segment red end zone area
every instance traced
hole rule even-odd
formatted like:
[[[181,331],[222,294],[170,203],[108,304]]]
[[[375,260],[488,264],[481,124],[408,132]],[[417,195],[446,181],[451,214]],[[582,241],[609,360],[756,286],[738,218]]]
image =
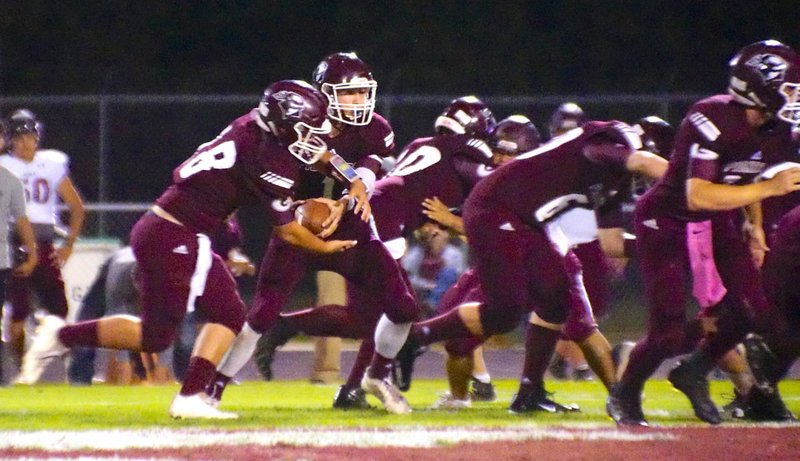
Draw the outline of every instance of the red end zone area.
[[[6,432],[0,441],[0,458],[5,459],[161,460],[182,459],[189,460],[234,459],[241,461],[265,459],[347,461],[366,459],[431,461],[498,460],[685,460],[720,459],[775,460],[795,459],[800,450],[800,425],[771,425],[714,427],[700,426],[630,430],[617,430],[613,428],[531,427],[497,429],[476,427],[447,429],[401,428],[396,430],[316,429],[261,431],[207,431],[195,429],[180,430],[162,429],[130,431],[70,431]],[[482,440],[478,444],[466,440]]]

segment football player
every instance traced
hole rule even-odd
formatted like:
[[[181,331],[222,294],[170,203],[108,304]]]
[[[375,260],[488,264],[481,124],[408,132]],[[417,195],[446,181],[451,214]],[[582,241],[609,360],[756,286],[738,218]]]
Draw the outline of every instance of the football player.
[[[36,293],[48,314],[42,318],[41,324],[63,322],[69,311],[61,269],[71,255],[74,244],[82,230],[85,216],[85,210],[82,200],[69,175],[69,160],[66,154],[57,150],[39,148],[43,129],[42,124],[30,110],[20,108],[9,117],[10,150],[7,154],[0,156],[0,164],[14,173],[24,184],[28,218],[33,226],[37,241],[38,263],[29,277],[11,275],[8,286],[8,299],[12,310],[9,337],[13,356],[21,368],[17,382],[29,385],[38,381],[43,370],[34,362],[23,360],[25,341],[24,322],[31,313],[32,295]],[[62,243],[56,246],[58,217],[57,205],[62,200],[69,210],[69,227]],[[43,347],[37,334],[31,347]]]
[[[449,206],[459,206],[473,184],[490,172],[493,165],[492,152],[487,142],[496,124],[493,114],[485,104],[473,95],[454,99],[434,122],[435,136],[413,140],[399,155],[394,169],[384,178],[377,181],[371,201],[377,233],[394,258],[399,260],[406,251],[406,239],[427,220],[420,205],[427,197],[436,196]],[[378,311],[369,307],[375,301],[361,290],[351,290],[348,306],[335,305],[315,310],[307,310],[281,315],[281,321],[289,331],[317,335],[327,326],[336,327],[339,336],[363,338],[356,360],[344,385],[339,389],[334,400],[334,408],[363,408],[368,406],[362,390],[362,379],[373,394],[377,386],[392,394],[383,400],[403,401],[396,408],[407,411],[407,404],[390,377],[394,359],[405,341],[405,332]],[[376,345],[375,341],[383,331],[391,331],[393,339]],[[336,319],[353,318],[346,328],[337,326],[344,323]]]
[[[255,299],[244,327],[231,352],[221,366],[209,391],[216,400],[220,399],[227,383],[249,360],[261,335],[274,327],[280,331],[269,334],[271,351],[291,337],[282,324],[275,325],[281,310],[307,270],[319,270],[339,273],[351,284],[347,292],[357,291],[368,293],[368,302],[360,316],[376,317],[385,312],[390,324],[407,323],[417,316],[417,309],[412,295],[399,267],[383,245],[371,233],[369,225],[347,218],[340,223],[334,237],[346,235],[360,242],[354,251],[331,257],[315,256],[291,247],[281,240],[273,238],[261,265]],[[345,162],[351,163],[371,193],[383,158],[391,155],[394,148],[394,134],[385,119],[374,113],[376,83],[369,68],[353,53],[336,53],[325,58],[313,73],[315,84],[329,101],[328,117],[336,128],[325,139],[329,147],[342,157]],[[318,313],[321,330],[329,330],[340,324],[343,317],[336,309],[321,308]],[[374,331],[358,329],[362,322],[357,320],[346,326],[347,331],[336,334],[306,331],[313,336],[339,336],[360,338]],[[410,410],[406,402],[395,399],[391,391],[383,388],[380,397],[391,412],[404,413]],[[335,227],[323,232],[322,237],[330,236]],[[316,196],[320,191],[306,194],[303,198]]]
[[[711,424],[721,423],[721,415],[709,395],[707,375],[719,358],[741,341],[752,326],[750,319],[762,317],[768,308],[751,250],[762,254],[766,247],[760,205],[762,200],[800,190],[800,167],[782,170],[769,179],[750,182],[765,166],[782,160],[769,150],[774,136],[786,136],[789,130],[774,129],[781,124],[798,125],[800,119],[797,100],[800,95],[800,57],[788,46],[772,39],[744,46],[730,61],[730,80],[726,93],[700,100],[691,107],[678,130],[666,175],[636,203],[635,228],[640,266],[650,313],[647,335],[633,348],[625,373],[607,401],[607,412],[620,425],[647,425],[641,406],[641,393],[645,382],[666,357],[692,352],[669,376],[670,383],[687,395],[697,417]],[[697,346],[686,333],[685,302],[689,285],[705,316],[713,321],[715,332]],[[748,215],[748,241],[743,240],[731,211],[744,208]]]
[[[516,158],[477,184],[464,204],[463,219],[470,250],[485,298],[483,302],[462,303],[447,313],[413,325],[409,339],[420,344],[458,339],[464,350],[448,350],[452,354],[463,358],[487,337],[513,330],[524,314],[531,313],[526,335],[526,361],[523,376],[537,379],[524,380],[517,398],[521,402],[540,401],[546,397],[541,378],[544,374],[564,324],[574,311],[573,305],[580,305],[585,314],[582,318],[593,319],[580,276],[580,266],[570,247],[600,237],[610,254],[621,255],[626,252],[621,228],[597,229],[597,220],[616,210],[620,191],[629,184],[631,173],[635,172],[658,178],[667,167],[663,159],[641,149],[641,140],[629,126],[619,122],[590,122]],[[608,343],[604,347],[608,353],[597,358],[606,362],[604,369],[613,370]]]
[[[212,251],[209,238],[237,208],[250,204],[259,204],[276,234],[285,241],[313,252],[331,254],[344,251],[356,245],[354,240],[322,240],[295,221],[290,201],[305,167],[336,169],[335,176],[349,185],[349,198],[356,202],[352,215],[368,213],[366,187],[356,173],[340,166],[318,163],[330,152],[320,136],[331,131],[327,116],[327,99],[309,84],[301,81],[285,80],[273,83],[266,88],[258,106],[235,120],[214,139],[200,146],[192,156],[174,170],[173,183],[133,227],[130,240],[137,262],[137,282],[141,292],[141,317],[113,316],[66,326],[54,324],[46,330],[51,342],[63,352],[74,345],[159,353],[171,344],[187,311],[197,311],[206,321],[198,335],[182,387],[169,406],[169,415],[175,418],[200,418],[231,419],[238,415],[218,410],[207,402],[204,389],[213,378],[219,363],[244,323],[245,306],[237,291],[236,283],[221,257]],[[35,351],[39,361],[50,355],[44,349]],[[342,213],[341,207],[331,204],[332,213]]]

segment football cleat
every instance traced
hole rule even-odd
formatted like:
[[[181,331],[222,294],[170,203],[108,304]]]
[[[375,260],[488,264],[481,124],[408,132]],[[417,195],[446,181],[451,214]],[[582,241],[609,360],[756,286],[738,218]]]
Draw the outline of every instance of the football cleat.
[[[377,397],[383,404],[386,410],[391,413],[400,414],[406,414],[411,413],[412,409],[405,398],[391,380],[390,378],[378,379],[369,377],[369,368],[362,379],[361,386],[364,391]]]
[[[573,381],[590,381],[594,379],[594,376],[588,364],[583,364],[579,365],[574,369],[573,374]]]
[[[523,387],[520,391],[513,396],[509,408],[509,412],[517,414],[524,413],[540,412],[555,413],[569,413],[580,412],[580,408],[575,404],[561,404],[548,398],[549,393],[545,391],[539,392],[531,391],[528,387]]]
[[[642,409],[640,398],[629,398],[623,396],[613,388],[607,399],[606,406],[607,413],[615,422],[619,426],[637,426],[648,427],[649,425],[645,419]]]
[[[553,379],[560,380],[566,380],[568,376],[568,363],[562,356],[556,355],[550,365],[548,369]]]
[[[497,398],[494,386],[491,382],[484,383],[474,378],[472,378],[471,388],[469,393],[471,400],[482,402],[494,402]]]
[[[777,387],[776,384],[778,379],[777,360],[775,356],[760,336],[755,334],[749,334],[745,339],[743,343],[746,358],[749,367],[759,387],[763,390],[768,391]]]
[[[239,417],[236,413],[221,411],[208,403],[205,394],[199,393],[189,396],[185,396],[178,394],[175,396],[168,410],[169,416],[175,419],[236,419]]]
[[[730,419],[744,419],[748,407],[747,398],[738,391],[734,389],[734,395],[731,401],[730,401],[722,407],[722,414]]]
[[[366,397],[366,392],[360,388],[353,388],[349,389],[342,385],[337,391],[333,403],[333,408],[338,409],[349,410],[353,409],[358,410],[371,409],[374,407],[368,403]]]
[[[777,389],[762,389],[757,385],[753,387],[748,395],[746,407],[744,409],[744,419],[755,421],[776,421],[780,422],[795,421],[796,419],[792,412],[787,408],[780,395]]]
[[[712,425],[716,425],[721,423],[722,419],[716,406],[710,397],[708,380],[703,372],[691,365],[689,361],[684,361],[669,373],[668,379],[675,389],[679,390],[687,396],[693,408],[695,415],[700,419]]]
[[[36,330],[35,336],[28,351],[24,355],[19,376],[16,381],[19,384],[33,384],[39,381],[48,364],[54,359],[62,357],[68,352],[68,348],[61,343],[58,338],[58,331],[67,324],[64,319],[53,315],[47,315],[41,321]]]
[[[455,398],[450,392],[446,392],[439,397],[439,398],[432,406],[433,409],[455,411],[471,408],[471,401],[469,397],[463,400]]]

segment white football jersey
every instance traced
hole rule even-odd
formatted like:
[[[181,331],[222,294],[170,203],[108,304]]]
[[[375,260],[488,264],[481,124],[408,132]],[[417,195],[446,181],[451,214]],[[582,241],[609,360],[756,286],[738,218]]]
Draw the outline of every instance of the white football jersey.
[[[44,149],[36,152],[33,161],[28,163],[10,154],[0,155],[0,165],[4,166],[22,181],[25,191],[28,219],[35,224],[46,224],[53,225],[57,224],[56,215],[56,207],[58,203],[57,189],[61,182],[68,174],[68,166],[69,160],[66,154],[58,150]]]

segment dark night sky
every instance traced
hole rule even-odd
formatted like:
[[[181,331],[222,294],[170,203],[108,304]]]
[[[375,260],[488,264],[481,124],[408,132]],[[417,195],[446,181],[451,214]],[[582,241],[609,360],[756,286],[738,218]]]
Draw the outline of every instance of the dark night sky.
[[[4,95],[126,93],[214,93],[245,94],[259,91],[268,82],[284,78],[305,78],[326,53],[353,48],[371,65],[384,93],[459,93],[465,88],[481,94],[581,94],[595,92],[706,92],[722,85],[726,60],[739,46],[770,36],[800,46],[797,1],[637,1],[427,1],[357,2],[311,1],[209,2],[47,1],[29,0],[22,2],[5,2],[0,15],[0,91]]]
[[[293,0],[289,1],[58,1],[4,1],[0,7],[0,97],[17,97],[0,105],[3,115],[20,104],[33,108],[46,123],[45,146],[61,148],[71,156],[73,179],[89,202],[99,201],[102,175],[108,187],[108,201],[150,202],[168,185],[172,169],[191,154],[196,146],[212,138],[232,119],[254,105],[262,89],[274,80],[293,78],[308,79],[316,64],[330,52],[354,50],[370,65],[379,84],[379,98],[389,94],[428,94],[496,96],[589,95],[601,93],[717,93],[727,84],[727,61],[738,48],[755,41],[773,37],[800,48],[800,12],[795,1],[695,1],[670,0],[536,1],[505,0],[456,2],[448,0],[359,2]],[[129,103],[110,106],[105,131],[100,128],[97,104],[47,103],[29,96],[78,95],[177,94],[253,95],[253,102],[199,106],[175,104],[152,105]],[[390,118],[400,144],[428,133],[438,107],[395,107]],[[540,127],[547,114],[526,112]],[[109,158],[104,175],[99,158]],[[99,140],[104,131],[106,146]]]

